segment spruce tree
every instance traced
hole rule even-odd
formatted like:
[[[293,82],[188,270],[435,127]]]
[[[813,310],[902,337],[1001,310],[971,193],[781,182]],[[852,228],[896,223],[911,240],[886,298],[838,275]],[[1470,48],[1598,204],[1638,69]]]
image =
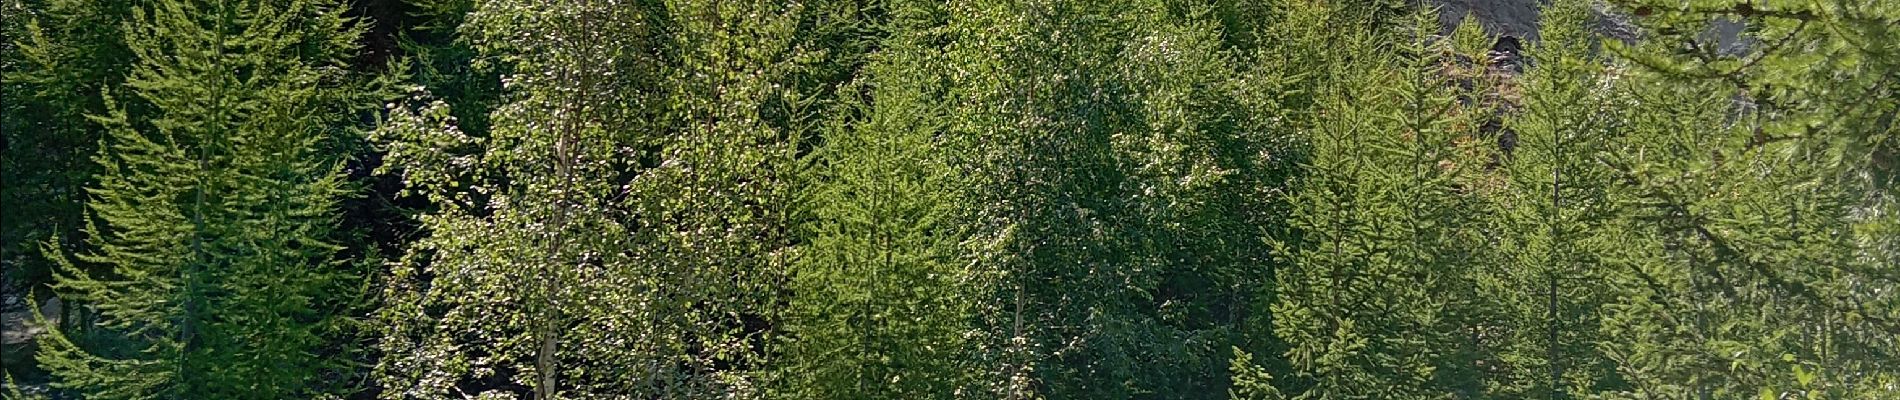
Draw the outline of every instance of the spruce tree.
[[[71,258],[50,244],[46,253],[61,265],[54,288],[63,297],[89,305],[98,315],[97,330],[84,333],[55,329],[40,338],[39,362],[56,378],[55,387],[95,398],[272,398],[313,396],[347,386],[333,374],[343,366],[325,356],[324,349],[338,342],[344,316],[335,311],[351,300],[352,273],[333,260],[329,233],[342,192],[337,160],[320,151],[348,105],[337,103],[353,90],[340,67],[359,32],[336,3],[305,3],[165,1],[136,8],[125,26],[128,47],[137,58],[122,92],[105,91],[108,113],[91,117],[108,132],[96,161],[102,168],[89,200],[88,249]],[[122,103],[149,104],[150,115],[134,118]],[[80,263],[108,266],[106,272],[82,269]]]

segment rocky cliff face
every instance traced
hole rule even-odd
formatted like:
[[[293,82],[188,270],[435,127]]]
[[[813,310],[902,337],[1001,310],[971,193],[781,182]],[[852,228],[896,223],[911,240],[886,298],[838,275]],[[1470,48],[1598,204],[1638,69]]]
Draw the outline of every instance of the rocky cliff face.
[[[1444,26],[1451,27],[1468,19],[1475,20],[1490,34],[1536,39],[1538,30],[1539,8],[1546,0],[1433,0],[1440,8],[1440,21]],[[1638,36],[1636,28],[1625,15],[1616,12],[1608,5],[1598,0],[1593,8],[1598,21],[1597,31],[1607,37],[1633,42]]]
[[[1435,0],[1440,8],[1440,19],[1443,26],[1452,27],[1471,18],[1481,25],[1491,34],[1533,38],[1537,30],[1539,0]]]

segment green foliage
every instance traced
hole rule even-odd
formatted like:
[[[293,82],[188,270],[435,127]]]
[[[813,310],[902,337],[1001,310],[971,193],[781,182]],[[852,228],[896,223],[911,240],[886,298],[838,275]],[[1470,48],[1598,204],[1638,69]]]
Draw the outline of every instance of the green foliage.
[[[1477,380],[1489,374],[1479,366],[1499,363],[1480,335],[1495,319],[1496,298],[1440,294],[1477,292],[1491,256],[1483,197],[1497,190],[1488,142],[1477,128],[1493,112],[1478,100],[1487,77],[1451,46],[1455,41],[1432,37],[1439,30],[1434,14],[1417,11],[1408,27],[1387,35],[1340,34],[1337,39],[1352,54],[1398,54],[1394,57],[1351,58],[1331,55],[1315,96],[1317,112],[1302,135],[1312,152],[1303,177],[1292,184],[1294,212],[1286,224],[1296,232],[1273,242],[1286,267],[1277,274],[1278,300],[1273,306],[1275,332],[1286,342],[1292,392],[1303,398],[1435,398],[1449,395],[1482,396],[1485,390]],[[1348,10],[1318,9],[1319,13],[1340,13]]]
[[[22,287],[35,287],[51,281],[52,263],[39,256],[38,245],[53,237],[74,237],[83,225],[84,186],[98,170],[89,157],[95,153],[103,130],[84,116],[107,113],[99,92],[122,85],[134,55],[127,47],[122,22],[130,18],[134,2],[119,1],[44,1],[12,0],[3,3],[5,42],[0,44],[0,98],[6,99],[0,106],[0,135],[4,135],[5,153],[0,159],[0,179],[7,189],[0,192],[0,237],[0,260],[7,268],[7,278]],[[127,106],[129,114],[143,115],[143,103],[132,99]]]
[[[631,182],[628,198],[649,238],[642,251],[648,262],[668,272],[661,294],[670,308],[657,310],[670,329],[685,333],[677,351],[685,354],[678,365],[664,372],[691,394],[749,396],[761,389],[760,373],[767,365],[777,333],[762,326],[779,320],[793,239],[790,215],[791,183],[801,142],[812,128],[812,93],[801,93],[795,85],[825,55],[807,47],[801,29],[822,3],[683,1],[666,4],[675,24],[667,47],[679,52],[665,74],[668,134],[657,143],[657,167]]]
[[[1889,2],[1837,0],[1767,4],[1728,0],[1662,1],[1618,0],[1622,8],[1644,16],[1636,21],[1658,37],[1647,45],[1614,47],[1644,72],[1677,81],[1697,81],[1728,87],[1748,102],[1746,113],[1759,116],[1746,143],[1751,150],[1777,144],[1792,143],[1787,149],[1830,159],[1843,174],[1859,175],[1844,181],[1859,187],[1885,188],[1886,196],[1892,196],[1900,162],[1900,142],[1893,122],[1900,98],[1894,95],[1900,66],[1899,32],[1892,27],[1900,18],[1900,5]],[[1722,40],[1720,35],[1706,35],[1718,20],[1741,26],[1734,40]]]
[[[639,160],[623,156],[639,148],[649,113],[607,105],[615,101],[644,101],[629,94],[654,90],[649,80],[659,72],[654,60],[642,56],[648,45],[647,8],[587,7],[538,8],[506,1],[478,2],[462,28],[485,59],[506,63],[506,102],[489,112],[480,137],[466,133],[447,103],[423,95],[394,108],[376,136],[388,151],[385,173],[400,173],[411,192],[428,200],[434,208],[419,218],[426,233],[389,273],[378,321],[383,328],[376,376],[388,398],[433,398],[533,394],[546,399],[563,390],[578,394],[617,386],[600,375],[617,373],[621,384],[637,384],[628,370],[661,362],[668,354],[623,358],[608,364],[582,358],[618,342],[652,326],[650,316],[591,313],[597,307],[634,307],[653,282],[643,275],[630,243],[620,175]],[[610,43],[599,39],[608,35],[624,39]]]
[[[436,208],[420,217],[428,236],[419,240],[390,276],[379,376],[390,398],[533,395],[538,398],[638,395],[667,397],[758,394],[775,332],[763,328],[778,321],[792,233],[788,205],[799,140],[808,135],[812,100],[793,86],[824,54],[806,49],[799,30],[814,19],[805,6],[706,2],[547,5],[513,1],[478,2],[461,28],[483,59],[502,64],[505,102],[489,113],[486,136],[464,133],[448,104],[423,97],[393,110],[379,136],[390,152],[390,168]]]
[[[299,3],[284,7],[254,1],[232,4],[169,1],[135,9],[127,25],[127,45],[140,61],[131,68],[125,91],[150,107],[151,117],[133,118],[110,91],[104,99],[108,114],[91,117],[108,132],[96,161],[101,168],[87,205],[91,217],[85,231],[90,249],[68,258],[56,241],[45,250],[60,266],[54,289],[69,301],[88,305],[98,316],[97,331],[52,330],[40,338],[39,362],[57,379],[53,386],[95,398],[271,398],[308,396],[348,384],[329,380],[343,366],[322,350],[339,340],[340,306],[352,300],[352,273],[330,258],[337,248],[328,241],[341,184],[337,161],[319,150],[326,139],[324,126],[338,117],[337,93],[352,90],[338,66],[359,32],[333,3]],[[109,267],[97,272],[78,267],[81,262]]]
[[[1605,193],[1613,178],[1597,161],[1621,133],[1616,126],[1622,110],[1608,87],[1615,79],[1600,56],[1594,53],[1597,43],[1586,30],[1591,25],[1587,1],[1555,2],[1545,10],[1541,40],[1531,45],[1525,54],[1536,63],[1511,87],[1520,93],[1514,115],[1505,123],[1514,145],[1502,163],[1509,180],[1494,204],[1500,211],[1499,263],[1513,268],[1497,268],[1486,273],[1494,279],[1487,292],[1503,300],[1497,340],[1486,345],[1498,348],[1504,361],[1514,366],[1509,376],[1495,380],[1493,390],[1518,396],[1534,397],[1589,393],[1610,384],[1609,362],[1600,354],[1599,309],[1616,298],[1600,284],[1617,276],[1619,272],[1602,267],[1622,248],[1611,239],[1616,211]]]
[[[1271,87],[1250,85],[1251,71],[1239,66],[1219,30],[1221,23],[1202,6],[1175,7],[1159,2],[952,3],[943,9],[941,57],[946,66],[944,102],[954,117],[948,128],[959,167],[976,179],[969,206],[974,264],[995,277],[979,310],[980,348],[992,361],[989,396],[1070,398],[1189,397],[1223,394],[1225,383],[1203,377],[1224,375],[1229,348],[1238,343],[1251,315],[1245,309],[1268,272],[1259,235],[1278,198],[1268,185],[1284,173],[1275,122],[1265,106],[1275,99]]]
[[[1229,391],[1229,398],[1236,400],[1276,400],[1286,398],[1273,383],[1273,376],[1263,368],[1252,362],[1252,355],[1243,351],[1236,347],[1229,371],[1232,377],[1232,387]]]
[[[1632,387],[1618,394],[1632,396],[1878,397],[1894,383],[1895,283],[1890,273],[1894,253],[1890,233],[1893,217],[1891,116],[1898,108],[1892,100],[1893,32],[1881,26],[1900,19],[1895,5],[1855,2],[1761,5],[1701,1],[1663,7],[1631,1],[1625,7],[1649,16],[1638,21],[1659,34],[1654,42],[1610,47],[1633,64],[1627,86],[1619,89],[1628,96],[1625,138],[1599,159],[1614,181],[1606,187],[1621,216],[1613,242],[1626,294],[1606,308],[1602,350]],[[1721,49],[1700,33],[1717,17],[1741,23],[1745,52]]]
[[[33,358],[52,375],[53,398],[830,398],[1014,399],[1887,398],[1900,386],[1900,248],[1895,35],[1900,5],[1863,1],[1620,0],[1608,8],[1583,0],[1539,2],[1541,31],[1519,49],[1472,21],[1449,28],[1427,3],[1395,0],[614,1],[436,0],[351,4],[361,10],[409,11],[368,31],[332,0],[1,0],[0,91],[6,149],[0,258],[8,277],[32,285],[49,280],[67,306]],[[1599,12],[1626,13],[1642,29],[1641,42],[1600,41]],[[380,125],[367,138],[357,130],[372,111]],[[400,79],[408,97],[385,96]]]
[[[475,137],[487,137],[489,111],[499,104],[502,90],[500,78],[512,64],[497,61],[492,53],[486,56],[476,49],[476,41],[459,33],[477,4],[476,0],[413,0],[406,3],[414,9],[414,26],[406,26],[406,33],[398,37],[399,45],[413,66],[410,79],[447,103],[455,115],[458,128]]]
[[[872,60],[865,76],[878,86],[865,90],[867,102],[845,102],[864,114],[834,121],[824,133],[825,145],[812,156],[811,187],[800,202],[811,208],[809,225],[801,230],[808,239],[793,267],[784,368],[786,398],[950,398],[973,387],[976,375],[965,338],[970,331],[980,276],[960,256],[966,229],[960,219],[969,184],[954,168],[941,142],[948,117],[927,95],[934,92],[927,74],[934,72],[918,32],[908,31],[900,21],[898,31]],[[857,92],[858,88],[847,86],[843,92]]]
[[[1732,116],[1704,110],[1724,110],[1719,89],[1662,93],[1640,88],[1645,107],[1635,117],[1629,147],[1605,159],[1620,180],[1611,191],[1616,204],[1627,211],[1614,244],[1629,251],[1613,263],[1626,271],[1627,295],[1605,309],[1605,354],[1614,360],[1637,396],[1678,395],[1746,396],[1767,388],[1789,389],[1792,363],[1784,355],[1804,360],[1827,359],[1814,366],[1825,379],[1813,387],[1820,396],[1857,397],[1891,381],[1892,342],[1890,281],[1878,273],[1886,259],[1868,227],[1889,223],[1863,220],[1865,215],[1891,215],[1891,205],[1865,202],[1863,195],[1829,178],[1830,161],[1788,150],[1798,142],[1751,151],[1743,143],[1755,134],[1727,122]]]

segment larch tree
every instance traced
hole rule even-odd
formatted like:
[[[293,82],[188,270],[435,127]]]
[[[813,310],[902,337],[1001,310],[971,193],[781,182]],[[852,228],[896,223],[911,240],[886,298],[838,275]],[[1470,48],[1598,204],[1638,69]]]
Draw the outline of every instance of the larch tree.
[[[1318,112],[1320,103],[1335,83],[1333,79],[1344,66],[1343,52],[1326,52],[1319,49],[1337,47],[1344,33],[1327,28],[1329,21],[1343,16],[1322,2],[1295,1],[1276,6],[1268,18],[1258,19],[1262,26],[1252,29],[1253,35],[1275,38],[1256,47],[1253,55],[1255,83],[1281,95],[1274,104],[1281,114],[1279,119],[1286,129],[1311,135],[1328,114]],[[1299,216],[1302,198],[1288,190],[1314,178],[1309,174],[1314,137],[1291,136],[1302,143],[1286,147],[1283,157],[1299,166],[1278,188],[1287,199],[1288,210],[1277,216],[1280,221],[1271,223],[1265,240],[1271,247],[1274,266],[1269,282],[1254,287],[1255,299],[1248,307],[1264,315],[1245,330],[1253,346],[1236,346],[1229,367],[1229,399],[1272,400],[1289,398],[1281,388],[1299,388],[1285,379],[1293,372],[1284,355],[1288,344],[1279,327],[1286,323],[1274,309],[1286,292],[1301,290],[1282,286],[1297,282],[1298,265],[1286,262],[1290,254],[1283,244],[1296,240],[1302,232],[1296,224],[1288,223]]]
[[[1619,1],[1655,39],[1634,45],[1608,43],[1630,73],[1624,92],[1631,98],[1624,142],[1599,160],[1614,182],[1609,193],[1623,214],[1616,261],[1629,271],[1626,293],[1604,315],[1605,352],[1631,387],[1613,393],[1619,396],[1877,397],[1896,388],[1893,347],[1897,336],[1895,282],[1892,276],[1894,114],[1900,105],[1895,99],[1894,21],[1900,21],[1900,7],[1890,3],[1834,1],[1778,4],[1720,1],[1672,3]],[[1719,20],[1743,26],[1732,43],[1706,33]]]
[[[7,38],[0,46],[5,60],[0,62],[0,98],[7,99],[0,107],[0,135],[4,135],[5,153],[0,159],[0,179],[7,186],[0,199],[6,206],[0,213],[0,263],[7,268],[6,278],[23,288],[39,287],[52,280],[53,263],[40,256],[38,245],[53,237],[76,238],[84,224],[85,185],[98,168],[91,160],[105,129],[87,119],[86,115],[108,113],[99,91],[121,86],[133,61],[123,29],[138,1],[43,1],[11,0],[0,4],[6,15],[3,28]],[[145,116],[144,105],[136,100],[125,103],[128,115]],[[61,241],[72,252],[84,247],[83,241]]]
[[[1526,70],[1509,85],[1513,113],[1504,118],[1510,149],[1499,158],[1508,177],[1507,188],[1497,193],[1497,209],[1503,224],[1498,243],[1502,256],[1488,273],[1498,284],[1490,294],[1504,300],[1503,319],[1488,332],[1505,358],[1491,389],[1496,393],[1539,398],[1584,397],[1606,385],[1614,375],[1599,352],[1597,317],[1603,304],[1612,301],[1614,294],[1597,284],[1620,274],[1599,259],[1616,251],[1614,241],[1605,239],[1616,211],[1606,196],[1611,178],[1596,160],[1618,140],[1619,105],[1607,61],[1597,50],[1601,47],[1589,31],[1589,4],[1579,1],[1554,2],[1543,10],[1539,39],[1526,47]]]
[[[1302,175],[1291,184],[1294,212],[1286,223],[1294,232],[1273,241],[1284,266],[1276,275],[1273,330],[1284,343],[1288,371],[1278,388],[1299,398],[1428,398],[1483,395],[1484,365],[1497,363],[1496,351],[1480,344],[1476,333],[1499,319],[1495,298],[1443,295],[1479,291],[1485,267],[1496,255],[1487,250],[1497,234],[1488,224],[1485,195],[1498,191],[1492,140],[1479,127],[1494,115],[1483,97],[1495,82],[1456,44],[1482,41],[1478,38],[1441,36],[1435,13],[1429,8],[1416,10],[1388,31],[1328,32],[1322,39],[1348,51],[1327,57],[1313,94],[1316,108],[1300,135],[1309,148]],[[1378,17],[1363,10],[1307,5],[1310,19],[1352,21]],[[1464,37],[1478,35],[1474,29],[1453,30]]]
[[[1654,87],[1628,88],[1644,106],[1630,117],[1625,132],[1629,143],[1601,159],[1616,181],[1609,194],[1622,212],[1616,226],[1622,231],[1609,239],[1621,250],[1607,254],[1606,263],[1621,272],[1622,295],[1604,310],[1600,347],[1629,386],[1615,392],[1632,396],[1818,396],[1855,397],[1892,389],[1891,328],[1882,325],[1891,318],[1891,280],[1882,278],[1879,232],[1888,222],[1862,219],[1870,215],[1891,215],[1891,206],[1862,204],[1866,197],[1831,181],[1827,159],[1746,146],[1753,129],[1733,121],[1735,106],[1720,85],[1696,86],[1677,83],[1665,92]]]
[[[87,305],[97,313],[97,328],[80,335],[56,328],[40,338],[39,362],[55,377],[54,387],[96,398],[273,398],[313,396],[348,388],[334,373],[345,368],[323,350],[343,340],[346,304],[354,300],[355,274],[332,258],[331,231],[343,192],[338,158],[321,151],[333,126],[349,123],[356,89],[342,64],[355,49],[359,29],[333,2],[163,1],[137,6],[124,26],[127,46],[136,58],[122,91],[105,91],[107,113],[90,117],[108,132],[95,159],[101,170],[90,190],[86,236],[90,249],[68,257],[56,243],[45,248],[60,266],[54,288],[61,296]],[[126,103],[146,104],[148,113],[134,117]],[[106,266],[102,272],[78,267],[80,262]]]
[[[842,98],[846,110],[826,125],[822,145],[809,158],[806,193],[797,200],[810,218],[800,233],[806,239],[792,267],[781,395],[790,398],[886,398],[947,399],[976,390],[978,376],[968,341],[983,276],[962,255],[968,228],[963,218],[968,209],[969,179],[958,170],[951,155],[955,139],[945,135],[950,116],[935,99],[945,89],[932,78],[942,72],[941,61],[927,46],[931,8],[927,2],[891,3],[890,35],[856,82],[840,91],[863,96]]]

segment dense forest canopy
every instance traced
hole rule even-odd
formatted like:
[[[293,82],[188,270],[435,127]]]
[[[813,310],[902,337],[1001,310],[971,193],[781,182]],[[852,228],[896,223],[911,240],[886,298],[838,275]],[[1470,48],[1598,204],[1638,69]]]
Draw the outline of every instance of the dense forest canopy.
[[[1536,3],[1535,33],[1476,17],[1484,6],[1400,0],[0,0],[0,126],[4,139],[0,264],[5,266],[5,397],[24,399],[678,399],[1566,399],[1900,399],[1900,1],[1553,0]]]

